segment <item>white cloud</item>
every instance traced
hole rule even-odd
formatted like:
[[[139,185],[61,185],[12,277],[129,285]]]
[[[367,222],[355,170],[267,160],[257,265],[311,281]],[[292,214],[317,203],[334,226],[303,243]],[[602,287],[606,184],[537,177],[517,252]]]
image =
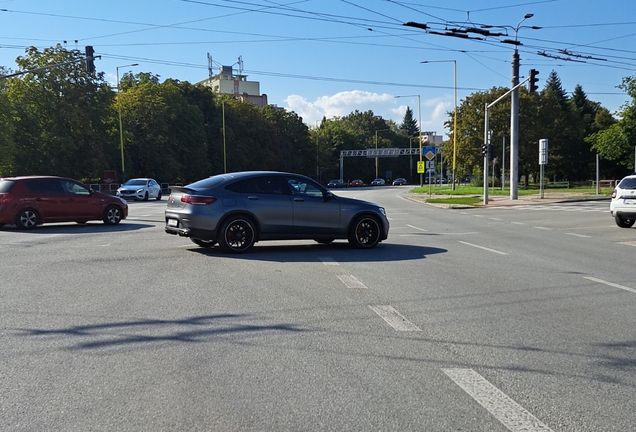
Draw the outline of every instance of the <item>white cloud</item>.
[[[335,117],[343,117],[357,110],[362,112],[370,110],[388,120],[393,120],[400,125],[402,121],[408,105],[412,110],[417,121],[418,114],[417,105],[417,98],[413,97],[413,103],[406,103],[405,98],[396,99],[394,95],[373,93],[355,90],[351,91],[340,92],[330,96],[320,96],[313,102],[300,95],[290,95],[284,100],[287,109],[293,111],[299,115],[308,126],[314,126],[325,117],[329,119]],[[447,99],[422,100],[421,115],[422,119],[422,129],[426,131],[435,131],[439,134],[445,133],[443,123],[447,118],[446,112],[454,107],[452,101]]]

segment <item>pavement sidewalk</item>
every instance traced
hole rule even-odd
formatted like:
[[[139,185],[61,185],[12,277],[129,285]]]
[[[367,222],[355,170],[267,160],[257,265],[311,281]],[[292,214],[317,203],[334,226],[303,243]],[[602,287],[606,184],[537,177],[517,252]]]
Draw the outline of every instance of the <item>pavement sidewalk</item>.
[[[483,201],[473,206],[449,204],[437,204],[428,202],[428,198],[450,198],[450,195],[434,195],[430,196],[426,193],[408,193],[405,198],[418,202],[444,208],[462,208],[485,207],[516,206],[516,205],[545,204],[568,202],[593,201],[606,201],[609,207],[610,196],[604,195],[562,192],[544,192],[542,199],[540,194],[522,195],[518,195],[518,199],[514,200],[508,195],[489,195],[488,204],[484,205]],[[483,195],[470,195],[479,198],[483,198]]]

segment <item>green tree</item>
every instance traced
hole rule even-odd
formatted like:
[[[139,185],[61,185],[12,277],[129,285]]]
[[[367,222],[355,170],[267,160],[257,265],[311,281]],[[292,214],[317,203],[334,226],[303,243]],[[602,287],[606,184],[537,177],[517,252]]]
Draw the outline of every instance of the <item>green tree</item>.
[[[413,112],[408,105],[402,122],[399,127],[399,130],[403,133],[408,137],[415,137],[419,136],[419,129],[417,121],[414,118]]]
[[[108,126],[105,122],[113,95],[101,72],[92,76],[85,72],[83,56],[78,50],[69,50],[59,45],[40,51],[34,47],[27,49],[25,54],[16,60],[20,70],[34,71],[7,80],[7,96],[13,109],[15,154],[13,170],[15,174],[54,174],[83,179],[89,178],[94,179],[100,178],[103,170],[112,166],[113,161],[107,160],[108,149],[115,144],[108,137]]]

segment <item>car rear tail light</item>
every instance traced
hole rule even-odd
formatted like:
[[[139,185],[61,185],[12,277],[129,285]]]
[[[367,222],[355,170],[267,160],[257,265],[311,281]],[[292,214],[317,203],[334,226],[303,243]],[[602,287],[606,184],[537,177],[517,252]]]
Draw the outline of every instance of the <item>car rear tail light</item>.
[[[9,194],[0,194],[0,205],[5,205],[9,203],[13,198],[13,195]]]
[[[612,192],[611,197],[613,199],[615,199],[617,194],[617,192],[615,188]]]
[[[217,200],[215,197],[205,196],[195,196],[186,194],[181,196],[181,201],[187,204],[198,205],[206,205],[213,204]]]

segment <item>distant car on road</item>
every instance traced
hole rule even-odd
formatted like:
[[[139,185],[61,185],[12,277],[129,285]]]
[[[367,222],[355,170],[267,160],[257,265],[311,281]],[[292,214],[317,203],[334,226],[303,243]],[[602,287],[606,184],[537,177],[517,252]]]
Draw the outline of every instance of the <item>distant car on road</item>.
[[[402,185],[406,185],[407,183],[406,179],[404,178],[395,178],[392,184],[401,186]]]
[[[161,200],[162,196],[162,191],[161,187],[156,180],[149,178],[134,178],[136,179],[131,179],[126,182],[117,189],[116,194],[119,197],[126,199],[142,200],[146,201],[150,198]]]
[[[364,185],[363,181],[359,179],[354,179],[356,180],[352,180],[349,184],[349,186],[354,187],[360,187]]]
[[[117,224],[128,216],[128,204],[123,200],[114,196],[94,191],[89,187],[75,180],[68,178],[49,176],[0,177],[0,228],[6,224],[15,224],[18,229],[32,229],[43,223],[66,222],[74,222],[83,224],[90,220],[101,220],[108,225],[113,225]]]
[[[385,180],[381,178],[375,178],[371,183],[372,186],[381,186],[386,184]]]
[[[346,186],[343,180],[339,179],[333,179],[332,181],[331,179],[327,185],[328,188],[343,188]]]
[[[636,220],[636,173],[622,179],[612,192],[610,204],[610,213],[615,219],[616,224],[622,228],[629,228],[633,226]]]
[[[293,173],[258,171],[216,175],[182,187],[172,187],[165,212],[165,232],[190,238],[192,242],[202,247],[211,247],[218,243],[223,252],[242,253],[248,251],[257,241],[311,239],[322,244],[328,244],[337,239],[347,239],[354,248],[371,249],[388,236],[389,224],[384,208],[374,203],[338,196],[315,181],[305,176]]]

